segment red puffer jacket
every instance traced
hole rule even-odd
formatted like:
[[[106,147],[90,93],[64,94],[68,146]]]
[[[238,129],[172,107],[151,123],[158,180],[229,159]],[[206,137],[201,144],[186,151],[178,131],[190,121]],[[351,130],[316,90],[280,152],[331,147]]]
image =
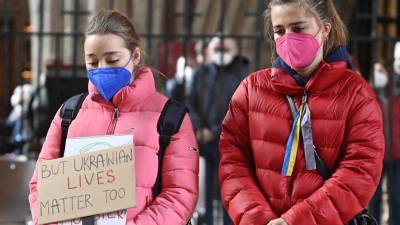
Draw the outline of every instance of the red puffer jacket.
[[[380,178],[384,153],[384,140],[381,113],[374,94],[366,81],[360,76],[347,69],[344,62],[329,64],[322,62],[307,84],[305,88],[298,86],[292,77],[280,69],[267,69],[254,73],[242,82],[232,99],[229,110],[224,121],[220,144],[221,161],[220,166],[220,179],[222,199],[226,208],[235,224],[246,225],[265,225],[271,220],[281,217],[290,225],[342,225],[346,223],[364,208],[374,193]],[[300,144],[292,177],[281,176],[281,172],[285,148],[292,122],[291,114],[285,96],[294,96],[298,107],[305,89],[308,93],[308,103],[311,113],[313,137],[315,146],[325,164],[334,172],[331,178],[325,182],[316,170],[310,171],[306,170],[302,142]]]

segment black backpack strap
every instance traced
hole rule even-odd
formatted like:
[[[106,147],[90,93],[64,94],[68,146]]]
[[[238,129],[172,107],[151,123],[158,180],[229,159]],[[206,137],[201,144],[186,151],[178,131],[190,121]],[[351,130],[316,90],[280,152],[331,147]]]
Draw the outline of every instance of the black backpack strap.
[[[158,169],[156,182],[153,188],[153,196],[155,197],[160,194],[161,190],[161,180],[162,164],[165,151],[168,146],[170,142],[171,137],[178,132],[180,128],[184,118],[188,111],[187,107],[180,103],[170,98],[165,105],[163,109],[159,118],[157,126],[157,130],[159,134],[159,142],[158,165]]]
[[[60,158],[64,156],[66,140],[68,132],[69,127],[73,120],[76,118],[84,100],[88,94],[86,93],[81,93],[81,94],[71,97],[63,103],[63,104],[60,111],[60,116],[62,120],[61,125],[62,132],[60,148]],[[95,221],[93,216],[82,217],[82,225],[94,225]]]
[[[157,126],[157,130],[159,134],[159,142],[158,165],[158,169],[156,181],[153,187],[153,196],[156,197],[161,193],[162,181],[161,177],[163,161],[165,151],[169,144],[172,136],[178,132],[180,128],[185,116],[188,112],[187,107],[181,103],[173,99],[169,99],[165,105],[163,109],[159,118]],[[186,225],[191,225],[191,221],[190,218]]]
[[[76,95],[70,98],[64,102],[61,108],[60,112],[60,116],[62,120],[61,123],[62,134],[61,138],[60,153],[60,158],[64,157],[66,139],[67,137],[69,127],[71,123],[76,117],[81,107],[83,102],[87,95],[87,93],[81,93],[83,94]]]

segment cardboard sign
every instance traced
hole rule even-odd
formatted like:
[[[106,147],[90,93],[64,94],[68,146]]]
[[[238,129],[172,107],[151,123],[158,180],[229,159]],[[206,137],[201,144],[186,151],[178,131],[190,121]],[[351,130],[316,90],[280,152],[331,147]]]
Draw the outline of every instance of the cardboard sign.
[[[67,138],[66,143],[64,157],[90,152],[104,150],[108,148],[116,147],[127,144],[134,144],[134,136],[131,134],[114,134],[112,135],[89,136],[83,137],[79,137]],[[126,210],[120,210],[115,212],[109,212],[102,214],[97,214],[95,217],[95,225],[126,225],[126,217],[127,213]],[[82,222],[80,218],[64,221],[57,223],[60,225],[82,225]]]
[[[135,182],[133,145],[130,144],[94,152],[90,152],[73,156],[52,160],[43,161],[39,163],[37,167],[38,181],[38,218],[39,224],[44,224],[71,219],[129,208],[136,206]]]
[[[126,225],[126,210],[121,210],[114,212],[110,212],[102,214],[95,215],[94,217],[95,221],[95,225]],[[82,225],[82,221],[80,217],[76,219],[68,220],[67,221],[59,222],[58,225]]]
[[[114,147],[118,147],[126,144],[130,144],[134,145],[134,136],[131,134],[122,134],[117,135],[105,135],[95,136],[81,137],[67,138],[66,141],[64,157],[66,157],[84,153],[96,151],[105,150]]]

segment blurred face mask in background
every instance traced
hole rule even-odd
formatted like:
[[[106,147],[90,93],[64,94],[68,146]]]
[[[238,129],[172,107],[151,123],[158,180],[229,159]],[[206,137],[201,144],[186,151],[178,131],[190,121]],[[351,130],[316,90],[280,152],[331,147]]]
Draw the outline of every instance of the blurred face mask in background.
[[[400,42],[396,42],[394,49],[394,59],[393,66],[394,72],[398,75],[400,75]]]
[[[222,53],[221,51],[217,51],[213,54],[212,59],[212,60],[216,65],[221,66],[226,66],[231,64],[233,60],[233,55],[227,52]]]
[[[394,71],[397,75],[400,75],[400,59],[395,59],[393,63],[393,67]]]
[[[384,89],[388,83],[388,75],[385,69],[382,65],[378,63],[379,64],[375,64],[374,69],[374,74],[373,83],[374,88],[379,89]]]
[[[388,82],[388,78],[386,74],[382,72],[375,72],[374,75],[374,87],[378,89],[382,89],[385,88]]]

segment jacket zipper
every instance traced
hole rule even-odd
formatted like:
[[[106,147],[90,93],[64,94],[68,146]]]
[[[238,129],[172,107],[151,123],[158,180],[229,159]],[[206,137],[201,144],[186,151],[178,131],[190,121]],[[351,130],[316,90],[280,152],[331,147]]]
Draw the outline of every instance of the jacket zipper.
[[[114,109],[113,117],[111,122],[108,128],[107,133],[109,135],[114,134],[115,129],[116,125],[119,115],[119,110],[116,106]]]

